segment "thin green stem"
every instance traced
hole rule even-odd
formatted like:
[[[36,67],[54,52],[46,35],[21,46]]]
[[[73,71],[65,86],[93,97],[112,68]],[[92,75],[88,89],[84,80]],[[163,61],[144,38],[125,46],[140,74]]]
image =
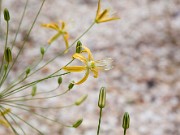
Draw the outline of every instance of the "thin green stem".
[[[74,103],[69,105],[63,106],[57,106],[51,107],[53,106],[49,107],[44,107],[36,106],[32,106],[23,104],[13,103],[15,102],[10,102],[2,101],[4,102],[0,102],[5,105],[12,104],[19,106],[30,108],[41,109],[63,109],[68,108],[76,105]]]
[[[19,80],[26,72],[26,70],[22,72],[13,82],[9,84],[9,88],[6,89],[12,88],[16,86],[21,83],[29,77],[32,75],[27,75],[23,78],[21,79],[23,80]],[[43,59],[42,55],[40,59],[33,67],[29,68],[32,70],[36,68],[40,63]],[[45,53],[47,51],[49,47],[47,47]],[[26,67],[26,69],[27,69],[27,68]]]
[[[0,82],[0,87],[2,85],[5,80],[5,79],[9,65],[9,63],[7,63],[7,70],[4,71],[4,74]]]
[[[15,117],[22,121],[27,125],[38,132],[40,135],[44,135],[42,132],[30,124],[23,119],[21,118],[17,115],[11,112],[9,113],[15,116]],[[17,108],[17,107],[16,106],[16,108]],[[29,111],[30,111],[30,110],[29,109]]]
[[[38,95],[44,94],[51,93],[57,90],[59,90],[57,89],[61,86],[59,84],[57,87],[48,91],[43,92],[39,92],[35,95],[37,96]],[[30,96],[28,95],[27,95],[25,96]]]
[[[93,22],[88,28],[88,29],[81,34],[69,47],[68,50],[70,48],[79,40],[88,32],[89,32],[89,30],[97,23]]]
[[[7,92],[10,90],[14,87],[16,86],[25,80],[27,77],[23,80],[22,80],[19,82],[10,87],[7,88],[1,92],[1,95],[5,95],[3,94]],[[51,77],[52,79],[52,76],[62,70],[62,68],[59,69],[53,73],[49,75],[45,78],[43,78],[45,81],[47,77],[47,79]],[[71,61],[67,63],[64,67],[68,66],[68,65],[74,61],[74,59],[71,60]],[[27,84],[25,85],[24,85],[20,87],[19,88],[20,89],[24,86],[29,85]],[[64,75],[69,73],[70,72],[63,74]],[[31,73],[28,77],[32,75]],[[15,90],[18,90],[18,87],[17,89]],[[38,81],[38,80],[37,79],[37,81]],[[43,81],[44,80],[42,80],[42,81]]]
[[[38,95],[44,94],[51,93],[55,91],[59,88],[59,86],[49,91],[36,93],[36,97]],[[17,98],[21,98],[20,97],[23,98],[31,96],[32,98],[32,94],[29,94],[25,95],[18,97],[13,97],[13,99]],[[11,97],[11,99],[12,99],[12,98]]]
[[[12,88],[23,82],[24,81],[29,77],[28,75],[25,75],[24,78],[22,78],[22,80],[19,80],[19,82],[17,82],[15,81],[14,83],[10,84],[10,88]],[[20,76],[24,75],[26,71],[23,71],[22,74],[20,74],[20,76],[18,77],[19,78]],[[42,58],[40,59],[41,62]],[[18,79],[15,79],[15,80],[18,80]],[[36,65],[33,68],[34,68]],[[39,63],[39,62],[38,62]],[[38,64],[37,65],[38,65]],[[14,84],[15,83],[15,84]]]
[[[10,114],[7,114],[13,121],[22,132],[24,135],[26,135],[25,131],[23,129],[16,121]]]
[[[98,127],[97,131],[97,135],[99,135],[100,131],[101,120],[102,116],[102,108],[100,108],[99,119]]]
[[[126,129],[124,129],[124,135],[126,135]]]
[[[3,71],[4,59],[5,51],[7,47],[8,38],[9,30],[9,23],[10,22],[6,21],[7,25],[6,26],[6,37],[4,49],[4,53],[1,61],[2,61],[0,69],[0,74],[3,74],[4,70]],[[2,79],[2,75],[0,78]],[[2,86],[1,84],[0,87]],[[2,83],[1,81],[0,83]]]
[[[25,38],[21,48],[20,49],[18,53],[11,66],[8,71],[7,75],[7,77],[9,73],[13,67],[16,62],[24,47],[27,40],[28,39],[31,32],[34,26],[39,15],[44,4],[45,0],[43,0],[37,14],[36,15],[34,20]]]
[[[20,81],[20,82],[17,83],[12,86],[5,89],[1,92],[1,95],[5,95],[3,94],[7,92],[10,90],[14,87],[16,86],[25,80],[27,77],[25,79]],[[61,70],[63,69],[61,67],[60,69],[56,71],[50,75],[44,78],[39,81],[41,81],[42,80],[43,82],[43,79],[45,80],[51,78],[52,78],[53,75],[57,73]],[[68,65],[72,62],[73,62],[74,59],[73,59],[64,66],[66,67]],[[23,86],[27,86],[29,84],[25,84],[27,85],[24,85],[20,87],[19,88],[19,89],[23,87]],[[63,75],[67,74],[70,72],[66,72],[68,73],[62,74]],[[17,87],[16,91],[18,89]],[[36,81],[38,81],[37,79]],[[30,75],[29,74],[29,76],[30,76]],[[34,80],[34,82],[35,82],[35,81]],[[31,83],[30,82],[30,84],[31,84]]]
[[[19,128],[23,133],[25,135],[26,135],[25,131],[23,129],[16,121],[9,113],[5,114],[8,115]],[[0,107],[4,108],[5,111],[7,109],[2,106]],[[18,135],[19,135],[19,134],[18,133]]]
[[[2,106],[1,106],[1,110],[0,110],[1,116],[3,116],[3,117],[6,121],[9,124],[14,133],[15,133],[15,135],[18,135],[18,133],[17,132],[16,129],[12,126],[12,124],[9,122],[9,120],[5,117],[5,115],[4,116],[2,112],[3,112],[3,110],[5,110],[5,109],[2,109]],[[2,111],[1,111],[2,110]]]
[[[1,29],[2,31],[1,22],[1,18],[2,6],[2,0],[0,0],[0,37],[1,39],[1,33],[2,35],[1,31],[2,33]]]
[[[38,116],[47,120],[50,121],[54,122],[61,125],[62,126],[68,127],[72,127],[73,126],[66,125],[62,123],[60,123],[60,122],[49,118],[37,113],[33,112],[29,109],[24,108],[19,106],[8,104],[5,105],[9,106],[22,110],[27,111],[27,112],[36,116]],[[11,113],[12,113],[12,112],[11,111]]]
[[[23,11],[21,18],[19,23],[18,28],[15,35],[14,39],[12,43],[11,50],[12,50],[15,44],[17,37],[18,34],[23,21],[24,17],[27,7],[29,0],[26,0],[26,1]]]
[[[7,99],[4,98],[3,101],[10,102],[24,101],[35,100],[47,99],[52,98],[58,97],[63,95],[67,93],[68,91],[69,93],[69,89],[64,92],[56,95],[46,97],[34,98],[23,99],[21,97],[14,97],[16,98],[20,98],[22,99],[17,100],[10,100],[13,98]]]
[[[4,98],[5,98],[11,95],[23,90],[33,85],[48,79],[61,76],[64,75],[68,74],[71,72],[67,72],[59,75],[50,76],[37,80],[32,82],[19,87],[11,91],[6,91],[5,93],[1,93],[3,99]]]

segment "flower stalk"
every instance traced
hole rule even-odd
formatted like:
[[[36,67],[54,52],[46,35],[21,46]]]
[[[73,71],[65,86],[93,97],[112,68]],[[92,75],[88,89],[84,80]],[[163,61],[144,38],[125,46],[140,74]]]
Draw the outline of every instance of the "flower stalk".
[[[100,89],[99,96],[98,105],[100,109],[99,116],[99,121],[98,125],[97,134],[98,135],[100,134],[100,130],[102,115],[102,110],[105,106],[106,102],[106,91],[105,87],[103,87]]]

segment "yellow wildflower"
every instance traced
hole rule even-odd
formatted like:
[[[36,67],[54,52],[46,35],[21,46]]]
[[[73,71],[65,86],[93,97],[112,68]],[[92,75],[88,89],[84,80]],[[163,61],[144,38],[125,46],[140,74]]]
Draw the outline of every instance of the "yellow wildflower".
[[[0,118],[0,124],[6,127],[9,127],[9,123],[5,120],[3,118]],[[7,114],[12,110],[9,109],[7,109],[5,110],[1,112],[0,111],[0,116],[2,117]]]
[[[100,10],[101,10],[101,0],[98,1],[98,6],[95,20],[96,23],[101,23],[110,21],[115,20],[121,19],[120,18],[115,16],[111,17],[109,17],[109,9],[105,9],[102,13]]]
[[[56,23],[42,24],[43,27],[49,28],[57,31],[57,34],[56,34],[51,38],[48,40],[48,44],[50,44],[54,41],[60,36],[62,35],[66,45],[66,49],[68,50],[69,45],[68,41],[69,35],[67,31],[65,30],[66,26],[66,24],[63,20],[62,23],[60,20],[61,23],[61,27]]]
[[[63,69],[69,72],[77,72],[86,71],[85,76],[79,81],[74,83],[76,84],[78,84],[76,85],[81,84],[86,81],[89,75],[90,71],[93,72],[94,76],[94,78],[97,78],[98,76],[99,70],[110,70],[112,67],[112,60],[111,58],[107,58],[102,60],[99,60],[95,61],[90,50],[87,47],[83,46],[81,47],[85,50],[82,50],[82,52],[86,52],[88,55],[88,57],[87,58],[81,54],[79,53],[75,53],[73,56],[74,59],[77,59],[81,61],[84,65],[82,66],[71,66],[63,67]]]

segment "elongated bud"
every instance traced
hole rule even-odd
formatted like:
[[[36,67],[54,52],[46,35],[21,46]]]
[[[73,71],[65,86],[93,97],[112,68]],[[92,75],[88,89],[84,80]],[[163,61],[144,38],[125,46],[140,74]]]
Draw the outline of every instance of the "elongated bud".
[[[58,81],[59,86],[62,82],[62,77],[59,77],[58,80]]]
[[[10,20],[10,16],[9,12],[7,8],[5,8],[4,11],[4,20],[9,21]]]
[[[45,50],[42,46],[40,49],[40,51],[42,56],[44,56]]]
[[[30,73],[31,69],[29,68],[27,68],[26,71],[26,75],[28,75]]]
[[[35,84],[32,89],[31,95],[34,96],[36,95],[37,87]]]
[[[103,87],[100,89],[99,98],[98,105],[100,108],[104,108],[106,103],[106,92],[105,87]]]
[[[87,99],[88,95],[85,95],[81,97],[75,102],[75,105],[79,106],[81,104]]]
[[[83,119],[80,119],[74,123],[73,126],[75,128],[79,127],[83,121]]]
[[[82,49],[82,43],[79,41],[78,40],[76,47],[76,53],[81,53]]]
[[[73,81],[69,84],[68,89],[71,90],[74,86],[74,81]]]
[[[123,121],[122,126],[124,129],[124,135],[126,135],[126,130],[129,128],[130,124],[130,117],[128,113],[129,112],[125,112],[123,116]]]
[[[9,47],[8,46],[5,50],[5,54],[4,55],[6,62],[10,63],[12,60],[12,55],[11,51]]]

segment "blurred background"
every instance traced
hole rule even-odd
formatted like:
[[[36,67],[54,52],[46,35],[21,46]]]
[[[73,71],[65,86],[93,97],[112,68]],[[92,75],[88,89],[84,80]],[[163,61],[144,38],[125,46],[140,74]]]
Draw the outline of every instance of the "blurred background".
[[[129,112],[131,120],[130,127],[126,135],[180,135],[180,0],[102,0],[102,8],[110,8],[111,12],[121,17],[121,20],[104,23],[96,25],[81,39],[82,43],[91,49],[95,59],[102,59],[106,57],[110,57],[114,59],[114,68],[106,72],[100,72],[99,78],[95,79],[91,74],[86,82],[79,86],[75,86],[72,91],[62,97],[46,100],[33,101],[28,103],[42,106],[55,105],[66,105],[72,103],[79,97],[84,94],[88,94],[88,99],[79,107],[74,107],[63,109],[36,110],[32,108],[33,111],[43,114],[48,117],[56,119],[67,125],[72,123],[83,116],[84,120],[82,125],[76,129],[67,128],[44,119],[40,119],[24,111],[16,109],[12,110],[39,129],[47,135],[96,135],[99,115],[99,109],[97,105],[99,91],[102,86],[107,87],[107,105],[103,111],[103,115],[100,135],[120,135],[124,133],[121,125],[123,112]],[[47,46],[47,41],[55,32],[45,29],[40,26],[43,23],[57,22],[60,20],[67,22],[67,29],[70,35],[70,44],[90,26],[95,17],[97,6],[97,0],[46,0],[38,19],[26,44],[24,50],[9,77],[9,81],[13,80],[23,69],[37,61],[39,54],[39,48],[43,46]],[[9,44],[13,41],[14,35],[17,29],[23,10],[26,0],[2,0],[2,9],[8,8],[11,15]],[[13,53],[16,55],[30,27],[42,1],[40,0],[29,0],[29,2],[23,23],[18,36]],[[66,64],[70,59],[76,48],[72,48],[66,55],[60,56],[54,61],[32,77],[36,78],[47,75]],[[52,58],[65,48],[64,41],[60,38],[53,43],[49,49],[47,54],[40,65]],[[84,75],[73,73],[63,78],[63,84],[58,91],[64,91],[68,86],[69,82],[73,80],[77,81]],[[54,79],[38,84],[38,90],[43,91],[51,89],[57,86],[57,80]],[[24,129],[27,130],[27,135],[35,135],[36,132],[21,122],[19,122]],[[11,134],[8,130],[1,127],[0,131],[0,135]],[[6,25],[1,15],[1,23],[2,31],[5,31]],[[4,43],[2,36],[0,43]]]

